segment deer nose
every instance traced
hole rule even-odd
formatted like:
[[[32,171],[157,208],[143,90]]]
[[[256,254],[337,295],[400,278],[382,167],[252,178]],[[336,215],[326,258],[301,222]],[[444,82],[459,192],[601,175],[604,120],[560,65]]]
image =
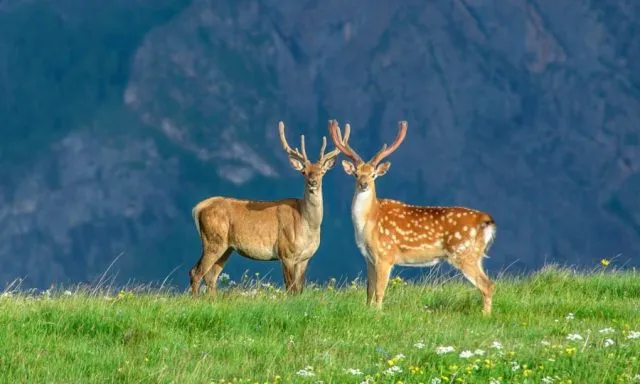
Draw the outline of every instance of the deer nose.
[[[309,179],[308,184],[313,187],[314,187],[318,185],[318,181],[316,180],[312,180],[314,179],[310,180]]]
[[[358,185],[361,190],[366,190],[368,186],[369,185],[365,182],[359,182]]]

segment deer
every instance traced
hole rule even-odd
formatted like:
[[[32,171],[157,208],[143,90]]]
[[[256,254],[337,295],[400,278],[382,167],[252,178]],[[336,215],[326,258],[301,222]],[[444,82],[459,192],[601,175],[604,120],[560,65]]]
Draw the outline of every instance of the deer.
[[[319,247],[323,212],[322,182],[324,174],[334,167],[340,151],[336,148],[325,154],[327,139],[323,135],[319,161],[313,163],[309,160],[306,151],[304,134],[300,139],[300,150],[291,148],[286,140],[284,123],[280,120],[278,127],[281,144],[293,169],[300,172],[304,179],[304,193],[302,198],[288,198],[275,201],[246,200],[219,196],[207,198],[194,206],[192,210],[193,219],[202,244],[201,257],[189,272],[191,295],[197,296],[203,276],[208,293],[215,294],[218,277],[233,251],[244,257],[258,261],[273,261],[280,260],[287,293],[302,293],[308,263]],[[344,138],[345,143],[350,135],[347,128]]]
[[[390,161],[380,163],[395,151],[405,139],[408,126],[407,121],[400,121],[397,135],[390,146],[385,145],[366,163],[347,142],[343,142],[340,127],[336,124],[329,125],[330,137],[335,145],[349,160],[343,160],[342,164],[345,174],[355,177],[355,189],[351,206],[351,212],[356,244],[365,259],[367,267],[367,305],[372,306],[375,295],[375,306],[382,310],[382,304],[392,268],[396,265],[414,267],[433,266],[444,260],[461,272],[483,295],[483,315],[491,314],[494,284],[485,273],[482,262],[495,238],[497,228],[494,219],[487,213],[465,207],[453,206],[420,206],[390,199],[377,198],[375,180],[390,171]],[[350,132],[350,124],[345,124],[345,133]]]

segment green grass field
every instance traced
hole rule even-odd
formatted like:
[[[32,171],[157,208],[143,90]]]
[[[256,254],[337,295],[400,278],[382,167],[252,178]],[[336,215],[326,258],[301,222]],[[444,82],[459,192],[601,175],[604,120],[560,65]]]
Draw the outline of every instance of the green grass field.
[[[366,293],[362,283],[308,285],[302,296],[288,297],[270,284],[245,282],[220,291],[216,299],[205,296],[194,299],[185,294],[162,291],[122,291],[111,294],[86,290],[58,291],[48,294],[5,293],[0,299],[0,381],[10,383],[99,383],[116,382],[139,383],[218,383],[223,382],[270,383],[597,383],[640,382],[640,273],[634,271],[575,273],[567,269],[547,268],[528,277],[498,279],[492,317],[482,317],[480,292],[460,278],[429,277],[420,283],[407,283],[396,277],[389,286],[382,313],[364,305]]]

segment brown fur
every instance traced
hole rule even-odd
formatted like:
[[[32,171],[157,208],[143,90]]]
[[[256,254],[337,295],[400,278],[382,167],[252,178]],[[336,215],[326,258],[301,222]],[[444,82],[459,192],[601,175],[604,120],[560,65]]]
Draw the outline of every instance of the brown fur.
[[[467,279],[479,289],[483,296],[483,313],[490,314],[492,305],[493,283],[487,276],[482,267],[482,259],[495,237],[496,225],[491,216],[486,213],[463,207],[439,207],[415,206],[388,199],[377,199],[374,179],[387,173],[391,163],[377,164],[396,149],[405,137],[407,127],[406,122],[401,122],[400,129],[395,141],[389,148],[385,147],[368,162],[364,162],[348,144],[341,145],[339,127],[330,127],[331,136],[339,149],[354,162],[343,160],[342,164],[345,172],[356,179],[356,188],[352,205],[352,217],[357,243],[367,263],[368,275],[367,304],[372,304],[374,295],[377,307],[381,308],[384,295],[393,265],[418,266],[433,266],[443,259],[461,271]]]
[[[307,264],[316,251],[320,243],[320,232],[323,216],[322,179],[325,173],[335,165],[336,158],[341,153],[337,150],[324,154],[327,138],[323,138],[320,160],[313,164],[307,158],[303,135],[301,139],[302,153],[289,147],[284,136],[284,124],[280,122],[279,127],[281,142],[294,169],[300,171],[305,180],[304,195],[302,199],[291,198],[275,201],[264,201],[242,200],[226,197],[213,197],[202,201],[193,208],[193,218],[202,242],[202,254],[197,264],[190,270],[191,294],[196,296],[203,276],[209,292],[214,293],[216,289],[216,281],[233,250],[247,258],[261,261],[280,260],[282,264],[284,281],[288,292],[302,293]],[[348,132],[345,136],[345,143],[348,138]]]

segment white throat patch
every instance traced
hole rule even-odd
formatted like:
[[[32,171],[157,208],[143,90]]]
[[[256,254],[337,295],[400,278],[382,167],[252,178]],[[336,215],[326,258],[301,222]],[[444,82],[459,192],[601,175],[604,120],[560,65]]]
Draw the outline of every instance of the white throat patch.
[[[371,257],[365,244],[365,238],[364,233],[366,221],[365,216],[366,210],[369,208],[370,200],[372,196],[371,188],[366,191],[357,193],[354,196],[352,204],[352,219],[354,227],[356,243],[363,256],[366,259],[371,261]]]

